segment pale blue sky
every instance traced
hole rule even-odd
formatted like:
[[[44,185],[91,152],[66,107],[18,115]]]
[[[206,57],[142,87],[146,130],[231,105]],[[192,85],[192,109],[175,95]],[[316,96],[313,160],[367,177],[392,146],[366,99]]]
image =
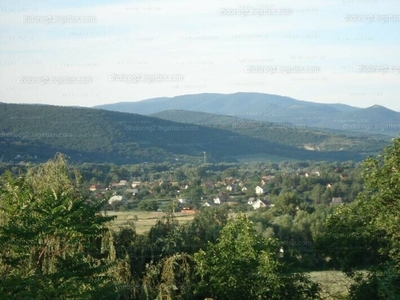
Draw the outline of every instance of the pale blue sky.
[[[155,97],[210,92],[216,93],[255,92],[278,94],[304,100],[326,103],[343,103],[363,107],[379,104],[400,112],[400,47],[400,6],[398,0],[341,0],[221,1],[210,0],[146,1],[52,1],[0,1],[0,101],[11,103],[38,103],[87,106],[124,101],[135,101]],[[45,78],[91,78],[90,83],[55,84],[21,83],[21,78]],[[37,21],[28,23],[26,18],[33,17],[92,17],[90,22],[65,23]],[[174,76],[167,81],[141,80],[134,82],[110,81],[112,75],[146,76],[153,79],[155,75]],[[314,72],[285,73],[283,68],[319,68]],[[245,70],[250,67],[278,70],[274,73],[250,73]],[[240,15],[221,15],[227,9]],[[270,15],[283,9],[287,11],[286,15]],[[369,68],[371,72],[360,72],[362,66]]]

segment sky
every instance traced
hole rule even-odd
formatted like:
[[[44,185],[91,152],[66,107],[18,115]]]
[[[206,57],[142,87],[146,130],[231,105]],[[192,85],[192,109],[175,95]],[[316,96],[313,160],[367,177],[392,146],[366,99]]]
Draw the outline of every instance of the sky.
[[[360,107],[368,107],[376,104],[400,111],[400,11],[399,0],[288,0],[263,1],[209,0],[200,1],[188,0],[137,1],[75,0],[60,1],[27,0],[0,1],[0,102],[13,103],[37,103],[68,106],[89,106],[126,101],[136,101],[156,97],[171,97],[184,94],[254,92],[283,95],[302,100],[324,103],[342,103]]]

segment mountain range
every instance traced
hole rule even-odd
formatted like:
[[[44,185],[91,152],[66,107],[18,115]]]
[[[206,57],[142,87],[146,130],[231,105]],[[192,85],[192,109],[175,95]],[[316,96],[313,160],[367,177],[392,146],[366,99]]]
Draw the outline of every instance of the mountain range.
[[[343,104],[326,104],[310,102],[277,95],[257,93],[214,94],[207,93],[201,94],[183,95],[170,98],[166,97],[155,98],[134,102],[122,102],[111,104],[101,105],[94,107],[114,111],[149,115],[168,110],[183,110],[216,114],[266,122],[289,123],[294,125],[359,132],[376,133],[392,136],[398,136],[400,129],[400,113],[378,105],[367,108],[359,108]]]

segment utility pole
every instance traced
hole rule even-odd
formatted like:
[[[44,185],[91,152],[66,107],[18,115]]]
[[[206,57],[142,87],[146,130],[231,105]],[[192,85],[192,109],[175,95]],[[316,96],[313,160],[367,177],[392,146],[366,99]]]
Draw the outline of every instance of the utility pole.
[[[206,164],[206,152],[205,151],[203,152],[204,158],[203,163]]]

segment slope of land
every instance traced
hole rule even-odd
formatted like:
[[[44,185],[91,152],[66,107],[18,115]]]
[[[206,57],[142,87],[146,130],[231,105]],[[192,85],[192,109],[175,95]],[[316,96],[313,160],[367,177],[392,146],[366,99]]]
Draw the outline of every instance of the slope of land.
[[[284,123],[289,123],[301,126],[307,126],[332,129],[349,130],[357,132],[378,133],[396,137],[400,132],[400,113],[380,106],[375,106],[368,108],[358,108],[343,104],[321,104],[277,95],[257,93],[236,93],[234,94],[201,94],[185,95],[169,98],[165,97],[149,99],[135,102],[123,102],[96,106],[100,108],[115,111],[136,113],[148,115],[167,110],[184,110],[211,113],[239,117],[258,121]]]
[[[303,149],[297,145],[291,146],[280,142],[278,136],[274,139],[264,135],[264,132],[280,133],[286,136],[285,129],[277,130],[276,124],[265,123],[262,127],[256,129],[261,132],[249,133],[239,131],[232,131],[230,127],[210,127],[169,121],[154,117],[89,108],[78,108],[42,105],[6,104],[0,102],[0,158],[4,160],[20,159],[29,160],[44,160],[54,156],[57,151],[67,154],[75,162],[95,162],[128,163],[175,161],[192,161],[198,163],[202,161],[203,151],[207,152],[208,162],[229,161],[236,161],[236,157],[240,157],[244,155],[263,155],[285,159],[308,160],[361,160],[377,145],[373,146],[366,152],[353,151],[350,146],[339,151],[315,151]],[[307,140],[307,136],[303,134],[303,143],[313,143],[312,137]],[[296,136],[296,130],[291,134]]]
[[[153,114],[152,116],[167,120],[173,120],[178,122],[187,123],[223,129],[232,131],[241,135],[261,139],[267,141],[279,143],[289,146],[319,151],[336,151],[349,150],[367,154],[377,153],[384,147],[390,143],[390,138],[384,135],[375,135],[360,133],[355,134],[344,130],[324,130],[287,123],[282,123],[258,122],[241,118],[200,112],[196,112],[180,110],[170,110]]]

